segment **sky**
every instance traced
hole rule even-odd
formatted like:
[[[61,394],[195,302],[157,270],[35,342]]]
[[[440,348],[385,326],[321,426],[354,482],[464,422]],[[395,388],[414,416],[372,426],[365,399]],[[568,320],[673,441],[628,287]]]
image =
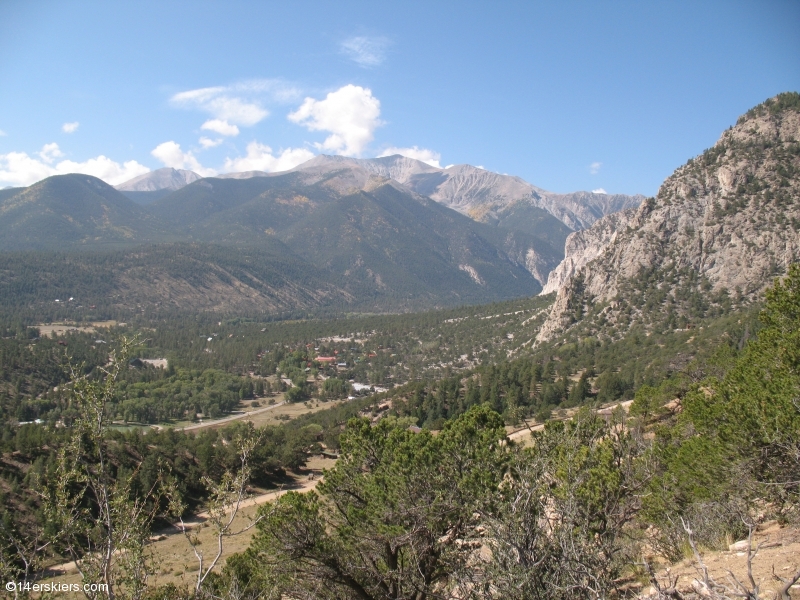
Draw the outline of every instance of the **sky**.
[[[465,163],[519,177],[555,193],[585,190],[652,195],[673,170],[708,147],[749,108],[782,91],[800,91],[800,1],[517,1],[293,2],[148,2],[0,0],[0,187],[29,185],[53,174],[83,171],[115,184],[163,166],[193,170],[202,175],[251,170],[286,171],[320,153],[368,158],[398,153],[442,167]]]

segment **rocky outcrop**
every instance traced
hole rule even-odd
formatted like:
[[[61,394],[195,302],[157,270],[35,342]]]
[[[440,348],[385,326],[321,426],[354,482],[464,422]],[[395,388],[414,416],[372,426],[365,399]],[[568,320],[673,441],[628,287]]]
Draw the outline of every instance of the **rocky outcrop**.
[[[574,321],[579,302],[611,302],[603,318],[613,321],[615,306],[626,299],[620,296],[623,286],[648,273],[665,274],[657,285],[666,293],[663,302],[677,302],[674,290],[679,285],[693,285],[707,295],[726,292],[740,298],[754,298],[792,263],[800,259],[800,94],[783,94],[749,111],[708,150],[678,169],[662,185],[656,197],[643,203],[637,210],[615,219],[601,219],[589,230],[570,238],[565,259],[547,283],[548,292],[558,286],[558,296],[538,339],[551,339]]]
[[[620,230],[626,230],[636,213],[636,209],[630,209],[607,215],[595,222],[592,227],[569,234],[565,246],[565,257],[557,267],[550,272],[546,283],[543,288],[542,295],[556,292],[587,264],[599,256],[610,245],[614,243]]]

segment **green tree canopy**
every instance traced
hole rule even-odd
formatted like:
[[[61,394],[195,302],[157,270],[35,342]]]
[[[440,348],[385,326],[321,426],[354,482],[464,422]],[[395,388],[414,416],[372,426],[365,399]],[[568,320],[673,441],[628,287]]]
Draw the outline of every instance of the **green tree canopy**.
[[[365,419],[352,419],[341,439],[342,456],[314,493],[286,493],[274,507],[268,507],[252,547],[243,555],[228,564],[242,581],[261,587],[269,585],[293,598],[394,598],[427,597],[464,566],[468,554],[461,551],[459,543],[478,525],[473,515],[498,488],[509,453],[501,417],[483,405],[446,424],[437,436],[427,431],[414,433],[394,420],[383,420],[374,425]]]

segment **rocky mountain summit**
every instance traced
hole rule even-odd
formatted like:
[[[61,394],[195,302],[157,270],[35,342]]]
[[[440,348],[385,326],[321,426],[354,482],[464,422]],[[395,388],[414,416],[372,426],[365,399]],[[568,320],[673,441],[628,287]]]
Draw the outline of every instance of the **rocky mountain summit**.
[[[169,190],[174,191],[202,178],[202,177],[193,171],[180,169],[168,168],[161,168],[139,176],[114,187],[119,191],[140,192],[152,192],[162,190]]]
[[[656,197],[647,200],[637,209],[599,219],[590,229],[572,234],[567,241],[565,258],[550,276],[544,292],[558,291],[557,299],[538,339],[552,339],[566,328],[592,314],[597,321],[620,333],[635,322],[659,321],[670,328],[691,321],[692,316],[732,303],[753,300],[774,279],[800,258],[800,94],[786,92],[750,110],[707,151],[683,165],[663,183]]]
[[[478,221],[490,223],[502,220],[510,212],[525,206],[540,209],[554,216],[572,230],[584,229],[606,214],[638,206],[645,197],[640,195],[607,194],[581,191],[567,194],[558,194],[541,189],[518,177],[496,173],[469,165],[455,165],[444,169],[433,167],[420,161],[399,155],[370,159],[356,159],[344,157],[321,155],[297,167],[292,171],[326,173],[336,169],[353,169],[395,180],[418,194],[428,197]]]

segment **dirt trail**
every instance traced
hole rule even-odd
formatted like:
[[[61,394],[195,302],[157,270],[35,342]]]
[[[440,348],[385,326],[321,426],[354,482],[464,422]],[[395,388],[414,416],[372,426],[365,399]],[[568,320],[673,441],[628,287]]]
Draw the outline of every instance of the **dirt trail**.
[[[278,498],[288,492],[292,491],[300,493],[304,493],[315,488],[322,479],[322,475],[312,478],[299,479],[293,484],[284,488],[244,499],[239,506],[239,510],[260,505]],[[191,521],[192,524],[198,524],[208,519],[210,515],[206,510],[202,512],[197,513]],[[234,510],[234,506],[230,506],[226,508],[226,515]],[[185,520],[184,524],[189,528],[190,522]]]

